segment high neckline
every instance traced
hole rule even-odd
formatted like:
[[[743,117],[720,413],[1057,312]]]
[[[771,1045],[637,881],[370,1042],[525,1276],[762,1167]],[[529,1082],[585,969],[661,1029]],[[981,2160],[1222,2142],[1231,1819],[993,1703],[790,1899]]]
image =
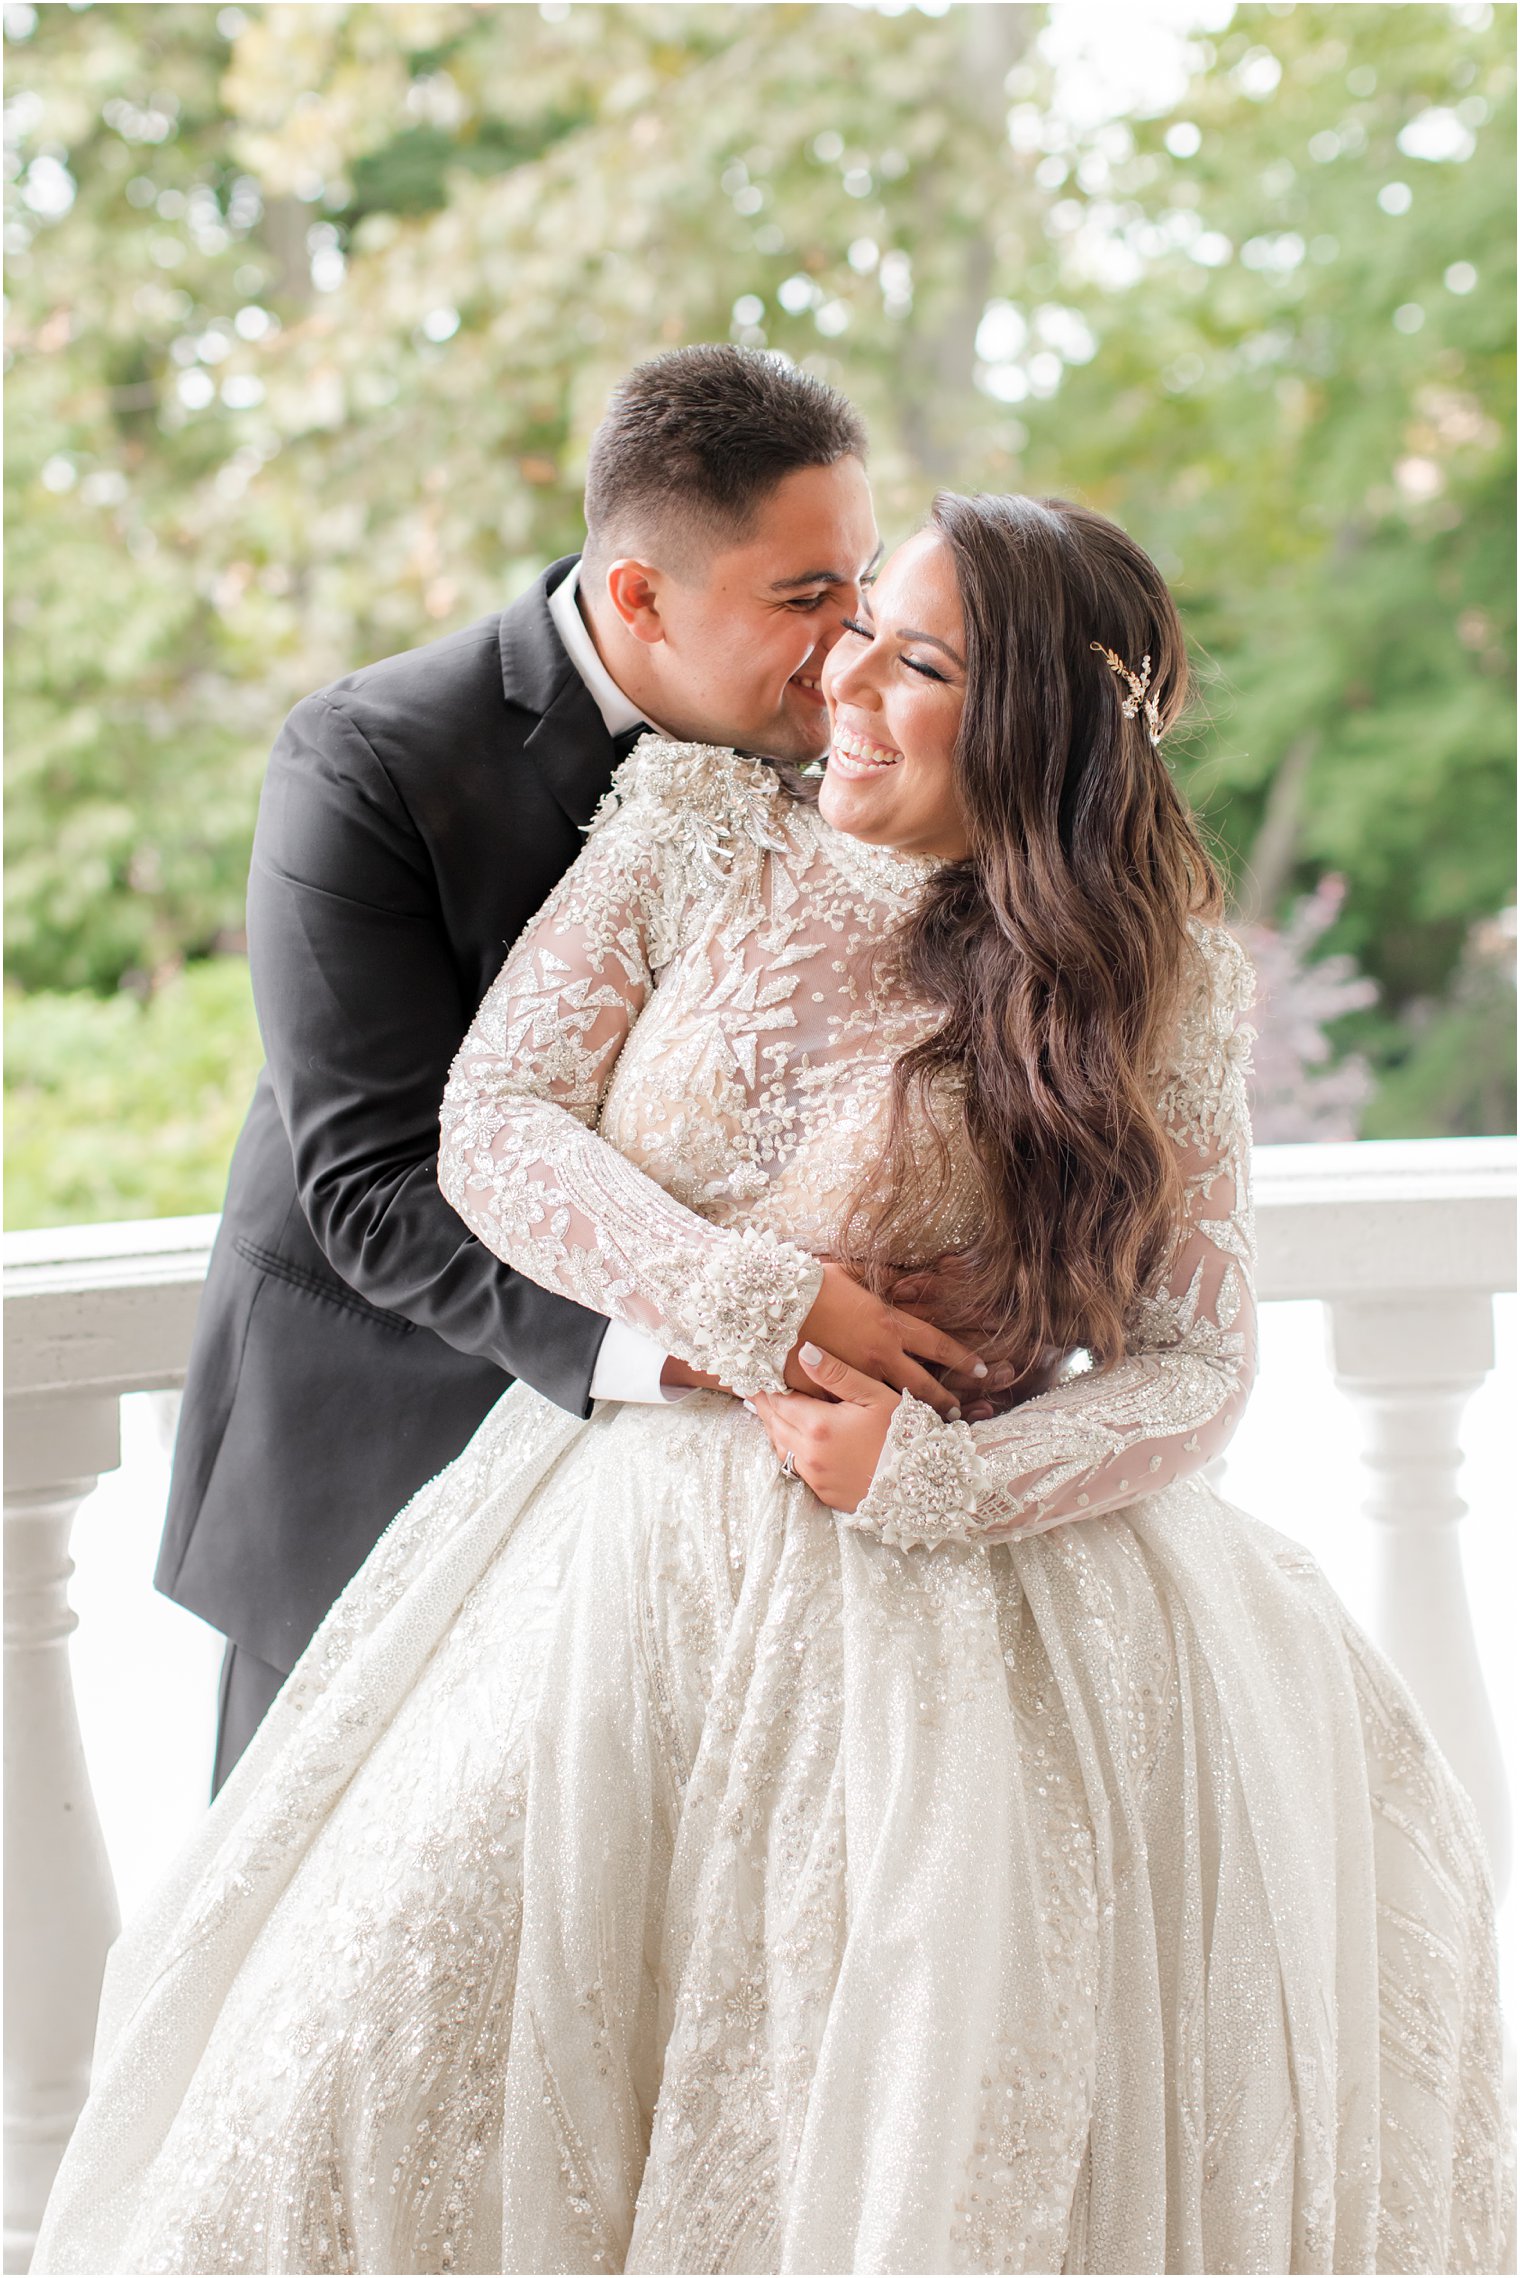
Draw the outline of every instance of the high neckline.
[[[818,841],[827,858],[851,883],[904,910],[916,900],[927,883],[944,864],[944,858],[930,854],[911,853],[874,845],[836,829],[813,807],[807,810],[812,815]]]

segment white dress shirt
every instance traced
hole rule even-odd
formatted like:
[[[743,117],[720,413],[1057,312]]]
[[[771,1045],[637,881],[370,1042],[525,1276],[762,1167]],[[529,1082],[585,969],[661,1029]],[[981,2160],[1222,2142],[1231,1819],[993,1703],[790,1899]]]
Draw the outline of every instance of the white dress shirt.
[[[640,724],[644,717],[609,675],[583,619],[578,602],[579,568],[577,563],[549,597],[548,609],[564,648],[600,712],[609,733],[615,737]],[[591,1398],[653,1402],[684,1399],[685,1390],[666,1387],[660,1382],[666,1355],[657,1342],[625,1323],[611,1319],[597,1357],[590,1388]]]

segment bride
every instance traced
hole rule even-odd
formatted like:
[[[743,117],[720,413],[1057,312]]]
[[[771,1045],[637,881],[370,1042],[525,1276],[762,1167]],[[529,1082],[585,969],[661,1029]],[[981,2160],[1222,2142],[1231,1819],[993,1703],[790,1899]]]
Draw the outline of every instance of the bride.
[[[829,659],[833,748],[818,800],[758,759],[648,739],[623,767],[581,858],[512,952],[460,1052],[444,1107],[440,1178],[482,1241],[540,1282],[647,1330],[725,1389],[662,1410],[604,1404],[584,1423],[515,1385],[461,1457],[403,1510],[316,1638],[188,1855],[111,1958],[93,2092],[60,2173],[34,2268],[52,2271],[1486,2271],[1499,2267],[1501,2138],[1491,1905],[1473,1817],[1402,1687],[1299,1549],[1222,1502],[1204,1477],[1246,1398],[1253,1358],[1240,954],[1217,925],[1218,887],[1157,751],[1185,696],[1184,641],[1159,573],[1111,523],[1058,501],[943,498]],[[902,1270],[933,1265],[992,1384],[1067,1356],[1051,1388],[999,1414],[985,1397],[959,1421],[831,1360],[867,1290],[903,1297]],[[830,1402],[783,1388],[796,1340]]]

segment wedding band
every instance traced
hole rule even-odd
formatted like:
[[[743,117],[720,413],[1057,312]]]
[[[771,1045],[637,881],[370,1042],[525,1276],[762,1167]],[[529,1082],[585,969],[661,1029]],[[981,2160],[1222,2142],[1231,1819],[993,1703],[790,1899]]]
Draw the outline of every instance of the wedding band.
[[[793,1453],[788,1450],[781,1465],[781,1471],[783,1475],[793,1478],[797,1476]]]

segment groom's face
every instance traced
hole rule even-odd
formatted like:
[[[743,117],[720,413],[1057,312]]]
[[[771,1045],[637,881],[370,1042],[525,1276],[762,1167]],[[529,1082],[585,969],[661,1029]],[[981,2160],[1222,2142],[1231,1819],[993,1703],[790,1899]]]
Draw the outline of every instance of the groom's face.
[[[656,601],[663,635],[650,654],[660,679],[658,718],[682,737],[727,743],[797,762],[818,758],[828,746],[827,718],[820,684],[823,662],[859,603],[861,582],[880,550],[869,486],[861,462],[850,456],[829,466],[796,470],[768,496],[743,540],[691,564],[683,577],[659,576]]]

